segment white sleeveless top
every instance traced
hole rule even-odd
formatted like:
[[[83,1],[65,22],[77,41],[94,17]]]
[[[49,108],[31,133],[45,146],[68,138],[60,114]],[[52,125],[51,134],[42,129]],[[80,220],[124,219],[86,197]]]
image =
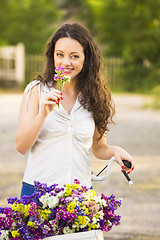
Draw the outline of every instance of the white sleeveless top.
[[[57,105],[51,112],[48,116],[46,120],[38,138],[36,142],[32,148],[29,154],[27,165],[24,175],[23,181],[33,185],[35,181],[39,181],[42,183],[47,183],[48,186],[56,183],[62,186],[67,183],[72,184],[74,181],[74,179],[78,179],[81,183],[81,184],[91,188],[91,171],[90,167],[91,149],[93,140],[93,136],[95,128],[95,123],[93,118],[92,113],[87,110],[82,106],[77,97],[77,99],[69,116],[67,112],[66,112],[61,104],[59,109]],[[36,80],[27,85],[25,92],[27,92],[29,98],[32,88],[37,84],[39,84],[39,92],[40,104],[41,100],[46,93],[53,89],[48,87],[42,82]]]

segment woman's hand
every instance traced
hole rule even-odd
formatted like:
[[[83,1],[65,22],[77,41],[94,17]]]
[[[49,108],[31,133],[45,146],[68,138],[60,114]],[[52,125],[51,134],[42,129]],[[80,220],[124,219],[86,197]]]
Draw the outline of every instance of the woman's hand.
[[[27,105],[27,112],[26,109],[27,93],[24,93],[22,101],[19,115],[17,131],[16,138],[16,145],[17,151],[18,151],[23,154],[26,154],[31,147],[35,144],[46,119],[47,115],[51,112],[60,99],[62,99],[62,96],[59,90],[55,90],[51,91],[50,92],[45,94],[41,102],[41,109],[39,113],[39,89],[37,85],[32,89]]]
[[[122,171],[127,171],[125,172],[129,173],[134,170],[135,165],[134,160],[131,155],[127,153],[124,149],[118,146],[109,146],[106,142],[106,136],[105,134],[99,139],[100,136],[98,131],[96,127],[95,129],[95,132],[93,138],[92,151],[95,157],[99,159],[106,160],[110,159],[111,157],[115,156],[115,158],[118,164],[122,167]],[[127,168],[122,161],[122,160],[126,160],[130,162],[131,164],[131,168]]]
[[[41,113],[45,114],[43,115],[46,116],[54,109],[55,105],[59,103],[60,100],[63,100],[62,94],[63,95],[59,90],[53,89],[55,90],[50,91],[50,92],[45,94],[42,100],[41,105]]]
[[[118,146],[114,146],[110,147],[112,148],[115,158],[118,164],[122,167],[122,171],[126,171],[128,175],[132,170],[133,172],[135,165],[135,163],[133,157],[127,152],[122,148]],[[131,168],[127,168],[122,161],[122,160],[126,160],[130,162],[131,164]]]

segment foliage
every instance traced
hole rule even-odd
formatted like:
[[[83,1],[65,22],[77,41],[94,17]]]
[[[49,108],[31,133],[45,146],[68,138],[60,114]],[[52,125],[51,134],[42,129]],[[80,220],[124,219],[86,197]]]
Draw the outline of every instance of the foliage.
[[[111,195],[109,198],[103,194],[100,196],[96,196],[94,190],[80,185],[80,181],[76,180],[73,185],[68,184],[62,188],[58,188],[57,184],[47,187],[48,185],[35,182],[35,191],[33,195],[29,196],[23,196],[21,200],[14,198],[8,199],[8,203],[13,205],[9,208],[0,208],[0,213],[3,215],[0,219],[0,240],[13,239],[17,240],[30,239],[40,239],[51,236],[84,231],[95,229],[100,229],[107,232],[111,230],[114,225],[120,224],[120,215],[115,215],[115,211],[121,204],[121,200],[115,200],[115,196]]]
[[[160,85],[157,85],[152,91],[153,97],[153,101],[152,106],[156,109],[160,109]]]
[[[0,29],[1,34],[0,39],[0,45],[15,45],[20,42],[22,42],[25,44],[26,52],[33,54],[37,53],[41,54],[44,48],[46,42],[50,35],[54,32],[55,28],[55,22],[57,23],[60,17],[60,10],[56,8],[56,0],[46,0],[48,1],[40,0],[22,0],[24,1],[14,0],[11,1],[7,0],[0,0],[0,16],[1,20]]]
[[[105,56],[117,56],[122,57],[124,64],[121,84],[123,85],[124,90],[133,91],[149,89],[157,85],[160,81],[160,73],[159,69],[160,63],[160,54],[159,56],[160,48],[160,1],[158,0],[153,1],[151,0],[140,1],[136,0],[114,0],[100,1],[99,8],[95,0],[88,0],[92,8],[95,17],[94,22],[95,30],[99,37],[99,40],[103,43]]]
[[[0,30],[0,45],[14,45],[22,41],[25,45],[27,54],[41,54],[48,38],[54,31],[61,22],[70,21],[78,21],[87,26],[99,45],[104,57],[119,57],[124,60],[121,73],[118,77],[118,84],[122,84],[118,88],[129,91],[144,91],[153,88],[160,83],[160,1],[158,0],[102,0],[54,0],[26,0],[22,1],[16,0],[0,0],[0,15],[1,19]]]

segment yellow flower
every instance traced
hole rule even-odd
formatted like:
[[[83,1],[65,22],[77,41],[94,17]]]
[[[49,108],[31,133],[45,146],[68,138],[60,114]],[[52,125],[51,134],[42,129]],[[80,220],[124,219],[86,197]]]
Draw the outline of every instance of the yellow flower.
[[[16,203],[13,203],[12,208],[12,210],[20,212],[18,211],[21,211],[22,207],[22,206],[21,202],[20,204]]]
[[[67,211],[70,213],[74,212],[76,205],[76,203],[74,202],[70,202],[72,203],[69,203],[67,207]]]
[[[21,235],[20,234],[18,231],[12,231],[11,234],[13,238],[15,238]]]
[[[81,188],[80,185],[79,185],[75,183],[71,185],[71,187],[73,190]]]
[[[34,227],[34,223],[31,221],[30,221],[26,224],[30,227]]]
[[[89,209],[85,206],[82,205],[82,209],[83,209],[86,215],[89,215]]]
[[[25,216],[28,216],[29,214],[30,206],[31,208],[30,204],[26,204],[28,205],[23,205],[23,212]]]
[[[85,194],[85,198],[89,201],[93,199],[96,195],[95,191],[92,189],[88,190]]]
[[[97,228],[97,224],[94,224],[88,223],[88,230],[96,229]]]
[[[84,216],[78,216],[79,221],[79,225],[85,225],[86,223],[86,217]]]
[[[49,215],[51,212],[51,210],[49,209],[43,209],[45,210],[40,209],[37,211],[39,211],[41,218],[42,218],[46,220],[48,220],[49,216]]]
[[[66,184],[66,187],[64,195],[67,197],[70,196],[72,196],[72,192],[77,189],[81,189],[82,187],[79,185],[75,183],[71,185],[70,184]]]
[[[12,206],[12,210],[19,212],[22,212],[26,218],[29,214],[29,211],[31,206],[30,205],[30,204],[23,205],[22,203],[14,203]]]
[[[72,192],[71,185],[70,184],[66,184],[66,189],[64,194],[66,197],[71,196],[72,196]]]
[[[91,230],[91,223],[88,223],[88,230]]]

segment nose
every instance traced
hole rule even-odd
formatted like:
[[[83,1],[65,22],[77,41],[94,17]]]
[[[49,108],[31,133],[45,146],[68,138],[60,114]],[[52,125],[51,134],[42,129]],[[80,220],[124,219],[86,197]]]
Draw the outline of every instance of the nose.
[[[70,58],[67,56],[63,58],[63,65],[66,66],[70,65],[71,63]]]

